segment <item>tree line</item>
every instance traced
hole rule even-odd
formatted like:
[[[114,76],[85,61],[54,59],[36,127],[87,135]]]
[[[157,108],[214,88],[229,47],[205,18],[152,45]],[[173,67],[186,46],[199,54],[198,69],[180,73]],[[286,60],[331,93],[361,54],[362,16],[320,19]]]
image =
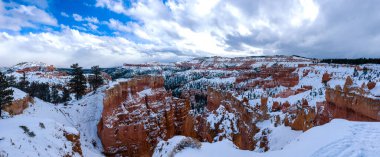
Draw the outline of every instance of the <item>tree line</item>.
[[[0,72],[0,118],[1,116],[1,110],[4,105],[10,104],[13,100],[13,91],[11,87],[17,88],[29,94],[30,96],[39,98],[39,99],[56,104],[66,102],[71,100],[71,94],[73,94],[76,100],[81,99],[87,92],[87,83],[89,84],[90,90],[95,91],[105,82],[101,74],[101,70],[99,66],[95,66],[91,67],[92,74],[87,79],[85,76],[82,68],[77,63],[72,65],[71,64],[72,71],[70,74],[72,77],[66,85],[55,84],[51,85],[47,83],[37,82],[38,81],[29,82],[26,76],[25,71],[18,82],[17,82],[15,77],[11,75],[7,77],[6,75]]]
[[[364,58],[350,59],[344,58],[346,59],[323,59],[319,62],[323,63],[327,63],[344,64],[350,64],[354,65],[365,64],[380,64],[380,58]]]

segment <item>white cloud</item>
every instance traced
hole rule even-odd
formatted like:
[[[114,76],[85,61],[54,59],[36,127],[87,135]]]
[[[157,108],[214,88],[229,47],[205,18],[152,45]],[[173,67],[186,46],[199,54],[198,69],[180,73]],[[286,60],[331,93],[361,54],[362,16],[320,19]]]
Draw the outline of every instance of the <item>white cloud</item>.
[[[106,9],[133,19],[124,23],[122,19],[111,18],[107,21],[100,21],[95,17],[86,17],[73,13],[74,20],[79,21],[79,25],[70,27],[78,30],[63,27],[63,31],[23,35],[13,35],[6,33],[0,34],[0,56],[6,65],[35,59],[62,66],[67,66],[73,62],[78,62],[86,66],[98,64],[105,66],[119,65],[125,62],[141,63],[147,61],[176,61],[183,58],[215,55],[228,56],[262,55],[275,54],[296,54],[308,57],[380,57],[380,43],[379,18],[380,12],[375,1],[366,2],[351,0],[283,0],[279,1],[257,0],[253,1],[249,0],[169,0],[165,2],[154,0],[135,0],[128,2],[120,0],[97,0],[95,6]],[[35,7],[18,5],[10,6],[0,0],[0,29],[12,30],[17,31],[26,27],[37,27],[41,25],[57,25],[56,20],[47,13]],[[112,36],[98,36],[80,32],[76,30],[98,33],[98,26],[108,26],[116,37]],[[51,63],[52,59],[57,63]]]
[[[380,57],[379,44],[375,44],[380,40],[379,21],[378,1],[368,1],[364,2],[352,0],[345,1],[341,0],[332,1],[326,0],[285,0],[279,1],[257,0],[253,1],[247,0],[169,0],[165,2],[153,0],[135,0],[126,5],[126,1],[118,0],[97,0],[95,6],[110,9],[108,10],[134,18],[134,22],[125,23],[109,22],[108,26],[112,29],[132,33],[137,37],[156,45],[165,46],[193,56],[215,55],[230,56],[236,56],[270,54],[296,54],[308,57]]]
[[[77,14],[74,13],[73,16],[74,20],[79,22],[83,21],[83,19],[81,15]]]
[[[14,31],[18,31],[22,29],[27,27],[32,28],[36,28],[40,25],[58,26],[57,25],[57,20],[46,12],[34,6],[30,6],[20,5],[14,3],[11,5],[7,3],[2,3],[4,2],[0,1],[0,29],[4,29]]]
[[[69,17],[69,15],[67,13],[63,12],[59,13],[61,14],[61,16],[65,17]]]
[[[90,23],[95,23],[95,24],[99,23],[99,20],[95,17],[87,17],[83,18],[81,15],[77,14],[74,13],[73,16],[74,20],[79,22],[86,21]]]
[[[99,20],[95,17],[86,17],[84,20],[91,23],[96,23],[94,24],[99,23]]]
[[[136,36],[157,45],[164,45],[195,56],[210,55],[236,56],[253,55],[260,55],[264,52],[269,52],[273,53],[277,48],[276,42],[265,46],[258,46],[247,43],[240,43],[236,45],[232,45],[228,43],[231,36],[250,36],[255,34],[255,40],[264,41],[273,38],[280,38],[285,35],[287,30],[291,30],[300,27],[305,26],[313,22],[318,14],[318,6],[311,0],[292,0],[277,2],[260,1],[254,2],[242,1],[210,0],[206,1],[202,0],[185,0],[179,1],[169,0],[166,4],[160,1],[152,0],[132,1],[131,7],[126,8],[123,1],[117,0],[98,0],[95,6],[107,8],[112,11],[132,17],[137,21],[125,24],[113,19],[109,19],[108,26],[112,29],[124,32],[131,32]]]
[[[98,29],[98,26],[94,24],[90,23],[88,23],[86,24],[84,25],[88,27],[92,30],[95,31]]]
[[[122,32],[131,32],[132,30],[132,28],[123,23],[118,20],[110,18],[108,22],[105,22],[105,23],[110,29]]]
[[[97,7],[101,7],[106,8],[117,13],[126,14],[127,14],[127,11],[125,7],[124,8],[124,4],[123,0],[97,0],[96,4],[94,5]]]
[[[88,67],[95,65],[100,65],[105,67],[122,65],[124,63],[138,63],[154,61],[166,61],[179,60],[190,57],[184,56],[179,56],[171,52],[166,52],[163,47],[156,47],[155,45],[145,44],[137,44],[121,37],[114,37],[98,36],[80,32],[69,28],[63,25],[62,32],[48,33],[41,33],[35,34],[31,33],[27,35],[12,35],[4,32],[0,34],[0,56],[3,66],[10,66],[22,61],[40,61],[59,66],[63,66],[66,67],[73,63],[78,62],[81,66]]]

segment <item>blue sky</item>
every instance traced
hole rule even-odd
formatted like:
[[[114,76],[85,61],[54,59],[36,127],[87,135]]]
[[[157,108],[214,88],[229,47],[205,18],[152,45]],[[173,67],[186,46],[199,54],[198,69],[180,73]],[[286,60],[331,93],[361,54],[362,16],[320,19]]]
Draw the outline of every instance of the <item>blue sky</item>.
[[[31,0],[4,0],[4,2],[9,3],[17,3],[21,5],[33,5],[45,11],[50,14],[57,19],[59,25],[64,25],[72,27],[77,29],[81,29],[81,31],[93,34],[100,35],[115,36],[114,31],[109,29],[110,28],[99,23],[95,23],[98,27],[96,30],[88,29],[86,24],[91,23],[84,19],[89,17],[97,19],[99,22],[108,20],[112,18],[117,19],[121,22],[125,23],[129,21],[133,21],[133,19],[128,16],[116,13],[110,10],[104,8],[100,8],[95,6],[97,0],[86,0],[82,1],[74,0],[52,0],[43,2],[39,2],[40,0],[35,1]],[[48,27],[56,31],[60,31],[62,27],[56,26],[42,25],[41,27],[35,28],[24,28],[19,32],[22,34],[27,34],[31,32],[35,33],[42,32]],[[76,14],[83,18],[83,21],[76,21],[72,15]],[[124,4],[126,7],[130,6],[130,3],[126,1]],[[42,5],[38,3],[46,3],[47,6]],[[14,33],[13,31],[9,33]]]
[[[341,58],[380,57],[380,1],[372,0],[365,1],[349,0],[283,0],[279,1],[257,0],[167,0],[163,1],[159,0],[0,0],[0,66],[10,66],[25,61],[39,61],[64,67],[76,62],[83,66],[88,67],[92,65],[115,66],[125,63],[142,63],[155,61],[164,62],[172,62],[186,60],[196,57],[209,56],[224,56],[228,57],[262,55],[296,55],[319,58]]]

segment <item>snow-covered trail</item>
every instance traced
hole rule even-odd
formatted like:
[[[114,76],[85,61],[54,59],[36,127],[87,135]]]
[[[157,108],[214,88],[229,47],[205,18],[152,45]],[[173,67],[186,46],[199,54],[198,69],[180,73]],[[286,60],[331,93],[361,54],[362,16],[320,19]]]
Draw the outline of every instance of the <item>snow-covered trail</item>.
[[[226,157],[231,156],[250,157],[254,156],[261,157],[275,157],[279,156],[284,157],[376,157],[380,155],[380,122],[354,122],[341,119],[336,119],[324,125],[315,127],[303,133],[297,138],[296,138],[281,150],[262,153],[252,152],[254,151],[240,150],[236,149],[232,142],[226,140],[210,144],[208,143],[202,143],[202,147],[199,149],[188,148],[180,152],[175,156],[185,157],[198,156],[213,156]]]
[[[323,147],[317,150],[312,156],[315,157],[359,157],[364,156],[362,157],[373,156],[380,156],[380,125],[373,123],[356,123],[350,126],[350,134]]]

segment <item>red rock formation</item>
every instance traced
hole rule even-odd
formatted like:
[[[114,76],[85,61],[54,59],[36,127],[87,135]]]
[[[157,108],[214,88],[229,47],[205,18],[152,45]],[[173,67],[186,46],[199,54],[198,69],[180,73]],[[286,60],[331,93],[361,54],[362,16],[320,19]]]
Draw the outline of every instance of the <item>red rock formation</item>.
[[[313,127],[314,125],[315,120],[316,116],[316,113],[314,108],[306,106],[303,106],[303,108],[299,110],[297,110],[296,116],[294,120],[290,125],[293,130],[300,130],[305,131]]]
[[[106,95],[103,102],[104,108],[101,119],[98,125],[98,134],[102,142],[104,149],[106,155],[113,156],[121,155],[126,156],[151,156],[155,146],[161,139],[166,140],[177,134],[189,136],[195,136],[196,134],[193,128],[193,120],[189,114],[190,106],[189,101],[172,97],[170,93],[166,92],[163,86],[164,81],[162,77],[145,76],[133,79],[119,84],[112,88],[106,91]]]
[[[263,104],[256,109],[248,105],[248,101],[245,99],[241,101],[237,99],[230,93],[208,88],[207,93],[207,112],[200,114],[192,115],[190,111],[190,100],[178,99],[171,96],[171,93],[166,91],[163,87],[163,77],[147,76],[129,80],[125,82],[121,82],[105,92],[104,107],[101,120],[98,125],[98,134],[102,142],[105,154],[109,156],[151,156],[154,148],[160,140],[166,140],[176,135],[181,135],[193,137],[201,141],[213,142],[227,138],[233,141],[235,145],[241,149],[254,150],[256,143],[253,137],[259,131],[254,122],[269,118],[267,111],[267,106]],[[207,117],[217,114],[217,110],[226,113],[233,113],[235,119],[220,119],[211,126],[208,121]],[[233,132],[225,132],[224,127],[232,128]],[[231,121],[231,126],[224,126],[226,120]],[[223,111],[218,109],[223,107]]]
[[[370,82],[367,84],[367,88],[370,90],[372,89],[376,86],[376,82]]]
[[[327,90],[326,88],[326,100],[329,105],[327,106],[329,111],[333,111],[331,112],[334,113],[334,117],[345,118],[345,119],[354,120],[363,120],[364,116],[368,118],[364,118],[366,120],[372,119],[373,120],[380,121],[380,114],[379,116],[380,108],[380,100],[367,97],[359,94],[342,91],[338,89],[332,89],[328,88]]]
[[[259,131],[255,124],[253,120],[257,121],[261,121],[269,118],[268,111],[266,103],[265,98],[262,99],[262,104],[256,109],[248,105],[247,101],[241,101],[235,98],[231,93],[219,91],[212,88],[208,88],[208,93],[207,102],[208,100],[207,109],[218,109],[221,105],[226,109],[227,112],[235,114],[237,122],[237,129],[239,133],[231,135],[225,135],[228,136],[232,136],[232,141],[238,148],[246,150],[254,150],[256,142],[253,139],[254,135]],[[214,131],[219,132],[223,132],[222,128],[216,127]],[[233,123],[228,127],[233,127]],[[215,134],[210,136],[215,137]],[[218,124],[223,122],[221,120]],[[216,110],[209,110],[214,111]]]
[[[80,134],[75,134],[69,133],[65,131],[64,130],[64,135],[68,141],[72,142],[73,146],[72,149],[73,153],[75,152],[79,154],[81,156],[83,156],[81,147],[80,138]],[[66,154],[66,156],[72,156],[75,154]]]
[[[29,103],[34,103],[34,101],[32,97],[28,96],[24,97],[24,98],[12,101],[12,103],[8,105],[3,106],[3,110],[7,112],[11,115],[15,115],[22,114],[24,110],[28,107]]]
[[[330,74],[329,74],[326,72],[325,72],[322,77],[322,83],[327,83],[330,79],[331,81],[331,77]]]
[[[272,109],[271,107],[271,112],[276,112],[281,110],[281,106],[280,106],[279,102],[273,102]]]

